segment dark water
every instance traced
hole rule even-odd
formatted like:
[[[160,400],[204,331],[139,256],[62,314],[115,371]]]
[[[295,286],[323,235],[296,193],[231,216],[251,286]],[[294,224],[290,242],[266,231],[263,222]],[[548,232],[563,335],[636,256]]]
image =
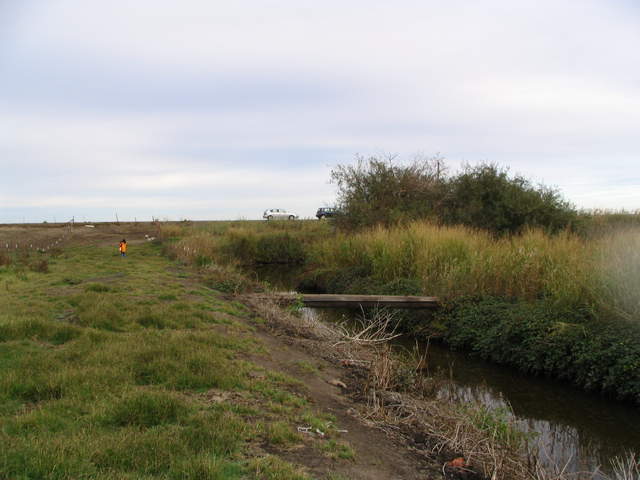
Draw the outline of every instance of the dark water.
[[[429,354],[430,368],[451,371],[452,383],[440,394],[444,397],[449,396],[466,400],[474,400],[493,407],[510,406],[520,428],[524,431],[537,433],[536,443],[541,457],[547,463],[568,465],[568,471],[594,471],[598,466],[607,471],[612,458],[630,451],[640,451],[640,411],[632,406],[608,400],[595,394],[589,394],[567,385],[547,379],[525,376],[512,369],[494,365],[460,352],[453,352],[441,345],[430,345]]]
[[[616,456],[623,456],[629,452],[640,452],[640,409],[592,394],[552,380],[526,376],[515,370],[486,362],[463,352],[452,351],[442,345],[431,343],[429,347],[429,373],[445,375],[450,379],[438,394],[444,399],[455,399],[478,402],[494,408],[508,407],[520,430],[533,433],[535,437],[533,441],[543,462],[550,465],[567,465],[567,472],[593,471],[599,468],[605,472],[610,472],[610,462]],[[269,282],[275,288],[285,291],[294,290],[299,271],[280,267],[256,269],[258,277]],[[359,313],[328,309],[304,309],[306,315],[319,315],[329,322]],[[605,478],[599,475],[594,478]]]

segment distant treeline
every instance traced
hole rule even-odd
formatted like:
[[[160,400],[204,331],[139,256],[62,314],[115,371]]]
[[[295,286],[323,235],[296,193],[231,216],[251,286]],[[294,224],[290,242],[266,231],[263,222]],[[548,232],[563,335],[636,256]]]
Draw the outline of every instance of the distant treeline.
[[[338,228],[352,230],[381,224],[388,226],[426,219],[441,225],[463,225],[500,234],[516,234],[531,228],[542,229],[548,233],[569,230],[584,235],[606,230],[610,227],[635,226],[640,225],[640,215],[626,212],[580,211],[564,198],[558,189],[532,182],[520,175],[510,175],[508,169],[492,163],[480,163],[476,165],[466,165],[457,173],[449,173],[444,160],[438,157],[415,159],[408,163],[399,163],[392,157],[358,157],[354,165],[338,165],[331,173],[332,180],[338,187],[338,202],[339,214],[336,220]]]

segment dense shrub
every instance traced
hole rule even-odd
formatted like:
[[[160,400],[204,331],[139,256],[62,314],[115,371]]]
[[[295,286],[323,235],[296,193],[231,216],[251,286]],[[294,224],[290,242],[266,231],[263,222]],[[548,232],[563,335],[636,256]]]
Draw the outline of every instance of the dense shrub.
[[[285,264],[298,263],[302,263],[305,259],[305,251],[301,240],[287,233],[278,233],[276,234],[264,235],[260,237],[257,243],[257,250],[255,259],[255,263],[263,263],[267,264],[274,263],[281,263]]]
[[[237,294],[246,292],[256,288],[257,286],[256,282],[252,282],[248,277],[232,266],[212,264],[203,269],[202,278],[202,282],[207,286],[218,291]]]
[[[619,232],[624,233],[635,229],[637,231],[640,226],[640,211],[635,211],[631,212],[623,210],[616,211],[604,210],[583,210],[579,211],[571,226],[571,230],[576,233],[585,238],[596,238],[609,235],[613,232]]]
[[[576,219],[576,213],[573,207],[563,199],[558,191],[550,187],[533,185],[530,181],[520,175],[510,176],[507,170],[494,164],[482,163],[475,166],[466,165],[458,174],[447,176],[443,160],[438,157],[426,160],[418,159],[406,164],[397,163],[392,157],[386,160],[376,157],[366,159],[359,157],[354,165],[340,165],[332,171],[332,179],[338,188],[338,201],[340,214],[337,219],[338,225],[344,228],[353,229],[379,224],[390,225],[418,219],[427,219],[452,225],[459,224],[488,230],[499,234],[520,232],[527,228],[542,228],[551,232],[556,232],[570,226]]]
[[[311,262],[319,272],[317,281],[323,283],[326,290],[337,293],[369,293],[355,290],[354,282],[371,277],[367,283],[390,284],[390,291],[375,292],[405,294],[418,292],[417,285],[422,294],[450,298],[468,295],[514,296],[522,299],[533,300],[545,296],[553,301],[571,306],[592,301],[604,271],[601,265],[616,265],[616,271],[621,271],[619,264],[635,265],[640,263],[623,256],[619,262],[610,254],[601,252],[599,243],[587,243],[577,237],[565,234],[550,236],[538,231],[529,231],[517,237],[496,239],[486,232],[463,227],[443,227],[424,222],[413,222],[407,225],[388,228],[376,227],[353,234],[340,234],[313,245],[310,254]],[[407,292],[391,285],[399,279],[411,279],[412,286]],[[631,270],[622,280],[616,279],[610,283],[612,287],[623,284],[637,286],[628,279],[633,274]],[[635,243],[629,242],[623,251],[634,251]],[[610,290],[608,298],[620,295]],[[626,293],[622,296],[637,299],[638,295],[631,296]]]
[[[520,235],[496,238],[485,232],[462,227],[442,227],[423,222],[414,222],[407,225],[388,228],[376,227],[353,234],[339,234],[316,245],[311,253],[316,270],[308,273],[305,286],[332,293],[387,294],[418,294],[439,296],[447,308],[433,321],[421,314],[399,315],[401,327],[414,333],[439,334],[455,347],[472,350],[488,360],[513,366],[530,373],[553,376],[576,384],[586,389],[596,390],[640,402],[640,278],[637,273],[640,265],[640,232],[631,230],[589,240],[567,233],[552,236],[539,231],[528,231]]]
[[[563,200],[559,192],[552,188],[544,186],[534,186],[525,178],[518,175],[510,177],[507,170],[492,164],[480,164],[476,166],[466,166],[463,171],[448,181],[447,195],[438,214],[443,221],[450,224],[461,224],[489,230],[498,233],[519,233],[526,227],[542,228],[551,232],[556,232],[569,226],[576,217],[576,212],[570,204]]]
[[[393,157],[383,159],[376,157],[364,158],[359,156],[355,165],[339,165],[331,173],[331,179],[338,187],[339,214],[336,220],[341,227],[356,228],[378,224],[388,225],[409,220],[437,215],[439,205],[445,195],[446,185],[442,160],[438,157],[430,159],[417,159],[408,165],[395,164]]]
[[[267,264],[289,264],[304,263],[309,245],[332,234],[334,228],[326,222],[301,221],[295,222],[248,222],[213,222],[186,233],[184,237],[165,242],[163,246],[163,253],[172,259],[176,259],[188,264],[194,264],[201,267],[207,267],[214,264],[239,264],[244,265]]]
[[[439,314],[439,322],[446,326],[444,338],[452,347],[468,349],[491,361],[516,367],[525,372],[550,376],[565,380],[588,390],[599,391],[640,404],[640,326],[636,323],[597,319],[586,308],[582,311],[556,310],[545,301],[527,302],[491,297],[461,298],[450,304]]]

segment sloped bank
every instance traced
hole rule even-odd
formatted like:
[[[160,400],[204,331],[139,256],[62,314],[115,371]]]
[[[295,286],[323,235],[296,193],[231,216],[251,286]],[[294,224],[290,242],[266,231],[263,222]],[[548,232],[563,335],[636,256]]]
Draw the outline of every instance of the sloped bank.
[[[530,232],[517,237],[496,240],[485,233],[462,228],[440,227],[422,223],[390,229],[378,228],[357,234],[336,236],[316,244],[310,256],[310,267],[299,285],[301,291],[365,294],[435,295],[443,299],[443,308],[435,314],[409,312],[403,315],[402,329],[415,335],[440,338],[453,348],[469,350],[488,360],[515,367],[528,374],[543,375],[563,380],[589,391],[596,391],[640,406],[640,304],[637,268],[640,263],[640,233],[633,231],[589,241],[567,234],[552,237],[539,232]]]
[[[402,330],[418,337],[440,339],[453,348],[467,350],[495,363],[513,366],[528,374],[548,376],[568,382],[588,391],[598,391],[604,394],[640,405],[640,324],[618,319],[603,319],[587,309],[565,310],[555,308],[545,300],[530,301],[494,296],[466,296],[445,303],[437,313],[406,311],[400,314]],[[355,275],[351,284],[346,281],[354,273],[352,269],[346,271],[324,272],[312,280],[308,277],[300,283],[301,290],[319,292],[400,295],[419,295],[427,293],[419,290],[416,279],[400,279],[385,283]]]
[[[276,302],[249,296],[239,296],[239,300],[251,307],[260,326],[272,334],[285,337],[288,344],[329,362],[339,369],[341,381],[334,382],[350,400],[348,411],[363,423],[381,430],[401,448],[402,455],[419,458],[424,465],[426,477],[473,480],[551,478],[528,455],[527,437],[517,430],[513,422],[498,411],[466,402],[441,401],[435,394],[442,381],[417,374],[424,360],[420,355],[411,358],[399,357],[381,336],[360,341],[355,341],[335,326],[280,308]],[[563,480],[569,477],[559,476],[555,480]]]

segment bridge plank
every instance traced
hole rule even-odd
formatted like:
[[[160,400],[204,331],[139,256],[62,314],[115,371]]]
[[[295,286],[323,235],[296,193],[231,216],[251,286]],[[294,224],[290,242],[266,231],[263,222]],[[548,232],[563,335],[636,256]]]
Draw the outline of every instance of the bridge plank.
[[[401,296],[379,295],[347,295],[325,294],[306,294],[284,293],[275,293],[270,295],[258,294],[252,295],[252,297],[261,299],[271,298],[283,303],[292,303],[300,300],[306,306],[320,308],[353,307],[371,307],[380,306],[400,308],[418,308],[422,309],[437,308],[440,303],[438,297],[420,296]]]

